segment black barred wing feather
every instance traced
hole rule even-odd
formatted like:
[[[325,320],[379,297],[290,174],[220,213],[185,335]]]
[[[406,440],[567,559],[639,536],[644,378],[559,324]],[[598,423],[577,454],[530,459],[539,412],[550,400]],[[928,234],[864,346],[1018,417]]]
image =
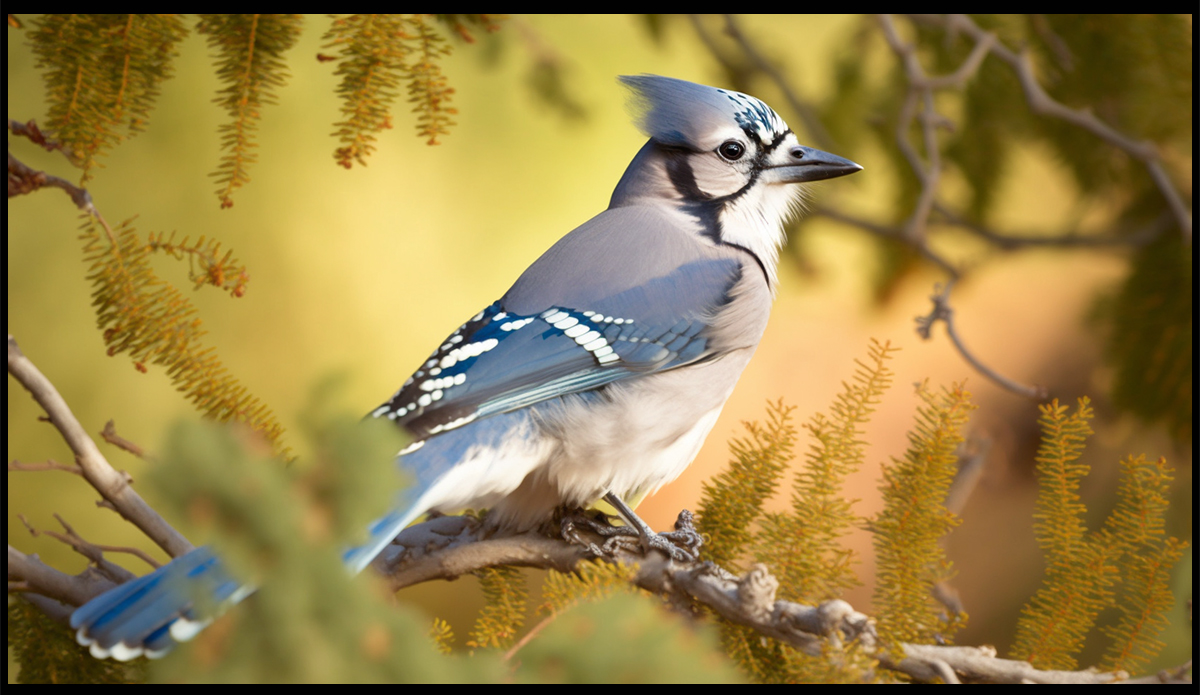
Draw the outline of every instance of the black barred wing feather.
[[[419,440],[455,428],[484,417],[517,409],[566,394],[591,390],[627,377],[691,363],[709,356],[707,324],[729,298],[728,293],[738,276],[736,262],[705,261],[677,268],[675,272],[618,294],[596,300],[592,306],[548,306],[534,314],[517,315],[504,310],[504,299],[492,304],[451,334],[394,396],[371,414],[397,421]],[[696,274],[710,275],[711,282],[697,282]],[[711,288],[706,292],[694,291],[697,286]]]

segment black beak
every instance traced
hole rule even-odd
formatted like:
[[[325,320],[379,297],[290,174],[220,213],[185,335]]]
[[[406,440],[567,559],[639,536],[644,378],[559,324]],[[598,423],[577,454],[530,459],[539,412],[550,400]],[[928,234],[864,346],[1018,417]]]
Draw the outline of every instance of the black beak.
[[[817,181],[843,176],[862,170],[861,166],[852,161],[827,152],[799,145],[789,148],[790,163],[770,168],[785,182],[794,183]]]

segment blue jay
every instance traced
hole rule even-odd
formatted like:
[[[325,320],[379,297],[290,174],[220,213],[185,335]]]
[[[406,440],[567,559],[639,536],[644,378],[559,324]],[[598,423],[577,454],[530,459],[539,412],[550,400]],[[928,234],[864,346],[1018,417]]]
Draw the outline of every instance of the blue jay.
[[[344,554],[346,566],[360,572],[408,525],[427,512],[488,508],[486,523],[499,531],[525,531],[545,522],[560,508],[579,508],[607,499],[640,531],[644,548],[654,546],[649,530],[622,501],[652,493],[675,478],[692,462],[764,333],[773,296],[784,222],[799,207],[801,184],[851,174],[862,167],[846,159],[801,145],[781,117],[763,102],[745,94],[664,77],[645,75],[619,78],[631,91],[639,128],[649,138],[620,179],[607,209],[561,239],[521,275],[507,293],[454,331],[391,398],[370,415],[394,421],[414,437],[397,461],[416,481],[391,512],[370,527],[368,542]],[[116,588],[78,609],[70,620],[79,641],[100,658],[161,654],[211,619],[195,615],[177,577],[199,584],[220,603],[233,604],[252,591],[231,578],[208,548],[199,548],[153,573]]]

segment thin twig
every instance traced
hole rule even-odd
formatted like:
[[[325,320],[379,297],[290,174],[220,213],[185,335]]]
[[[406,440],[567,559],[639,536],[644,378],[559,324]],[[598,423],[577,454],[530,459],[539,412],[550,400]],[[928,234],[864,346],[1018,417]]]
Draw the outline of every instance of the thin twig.
[[[14,157],[10,152],[8,156],[8,198],[27,194],[45,187],[56,187],[65,191],[79,209],[90,214],[97,214],[90,195],[87,190],[79,187],[63,179],[29,167]]]
[[[21,385],[27,389],[47,414],[73,452],[86,480],[126,519],[131,522],[172,557],[177,557],[193,549],[193,545],[171,526],[131,488],[127,475],[113,468],[75,417],[67,403],[54,386],[21,351],[13,337],[8,335],[8,371]]]
[[[102,438],[107,442],[134,455],[139,458],[146,460],[150,458],[146,454],[144,448],[117,434],[114,421],[110,419],[105,425],[101,433]]]
[[[79,476],[83,476],[83,472],[81,468],[77,466],[73,466],[59,463],[49,458],[46,462],[40,463],[26,463],[16,460],[9,462],[8,467],[8,471],[17,471],[36,472],[54,470],[67,472]]]
[[[819,215],[860,228],[882,237],[897,240],[905,241],[916,248],[921,255],[941,268],[950,278],[952,282],[960,278],[960,272],[953,264],[931,249],[925,239],[914,242],[906,240],[904,231],[897,228],[876,223],[866,219],[857,217],[836,209],[823,207],[815,207],[809,210],[810,217]]]
[[[117,552],[132,555],[142,560],[156,570],[162,565],[143,551],[137,548],[122,546],[103,545],[91,543],[78,534],[59,514],[55,513],[54,517],[64,528],[65,534],[47,530],[40,530],[33,526],[22,514],[18,514],[18,518],[30,533],[34,537],[45,535],[67,545],[96,565],[100,565],[106,562],[103,552]]]
[[[1030,51],[1026,50],[1018,53],[1008,48],[991,34],[980,27],[967,15],[953,14],[949,15],[909,15],[913,21],[942,27],[949,31],[962,31],[978,43],[989,42],[988,52],[1009,65],[1019,80],[1029,108],[1035,113],[1063,120],[1087,131],[1141,162],[1168,205],[1186,242],[1190,244],[1192,236],[1192,216],[1180,194],[1163,168],[1156,144],[1150,141],[1136,141],[1100,120],[1090,110],[1069,108],[1051,97],[1038,82]]]
[[[1140,247],[1151,243],[1171,226],[1172,216],[1166,212],[1150,223],[1134,230],[1114,230],[1099,234],[1080,234],[1073,231],[1065,233],[1047,234],[999,232],[970,221],[961,215],[952,211],[943,204],[937,202],[934,209],[946,224],[955,226],[973,233],[1004,250],[1012,250],[1029,247],[1069,248],[1074,247],[1102,248],[1107,247]]]
[[[1049,393],[1044,387],[1033,385],[1025,385],[1002,375],[986,365],[967,349],[957,332],[953,319],[953,310],[949,304],[949,295],[954,283],[948,284],[931,296],[933,308],[928,315],[916,318],[918,334],[924,339],[929,340],[933,325],[939,322],[945,323],[947,334],[959,353],[981,374],[1009,391],[1033,400],[1044,401],[1049,398]]]
[[[519,650],[535,638],[540,632],[557,619],[559,614],[555,613],[545,617],[522,637],[503,655],[502,660],[507,662],[512,660]]]
[[[949,127],[949,121],[938,114],[934,102],[934,91],[959,88],[976,74],[996,40],[993,35],[987,34],[979,38],[974,49],[964,62],[951,74],[939,76],[930,76],[926,74],[918,58],[915,46],[900,39],[890,15],[878,15],[877,20],[887,43],[902,63],[910,87],[899,114],[895,135],[895,140],[921,184],[916,205],[905,226],[905,239],[915,244],[924,239],[929,216],[934,207],[941,174],[941,155],[936,133],[937,127]],[[919,118],[926,161],[922,161],[907,138],[914,118]],[[918,102],[923,108],[917,113]]]
[[[63,148],[60,142],[47,138],[37,125],[34,119],[24,123],[13,119],[9,119],[8,124],[9,130],[15,135],[23,137],[40,146],[47,151],[62,151],[65,157],[69,155]]]

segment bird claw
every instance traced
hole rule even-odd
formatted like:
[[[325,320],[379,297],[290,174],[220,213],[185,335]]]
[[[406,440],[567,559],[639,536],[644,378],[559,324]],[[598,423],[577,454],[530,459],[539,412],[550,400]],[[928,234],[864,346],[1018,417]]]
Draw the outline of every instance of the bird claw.
[[[658,534],[668,539],[677,545],[682,546],[689,552],[698,557],[698,550],[703,544],[703,537],[696,529],[694,523],[695,517],[693,513],[684,508],[679,514],[674,526],[675,531]]]
[[[564,516],[561,521],[561,537],[570,544],[582,546],[588,550],[593,556],[600,557],[608,556],[602,548],[581,535],[576,525],[584,526],[603,536],[602,528],[612,528],[599,525],[596,521],[587,516],[580,510]]]
[[[681,562],[695,562],[699,556],[698,550],[703,544],[703,539],[694,526],[694,515],[687,509],[681,511],[674,525],[675,531],[658,533],[641,539],[644,552],[648,554],[651,548],[660,550],[667,554],[673,560]]]
[[[660,550],[673,560],[681,562],[694,562],[698,557],[698,549],[703,543],[703,539],[695,529],[693,522],[694,516],[689,510],[682,510],[676,522],[675,530],[670,532],[642,534],[635,528],[628,526],[613,526],[605,516],[601,516],[602,521],[580,512],[565,516],[561,523],[562,536],[567,542],[587,548],[594,556],[612,558],[619,552],[636,552],[639,548],[645,556],[652,550]],[[578,525],[606,539],[603,545],[599,546],[584,538],[579,532]]]

